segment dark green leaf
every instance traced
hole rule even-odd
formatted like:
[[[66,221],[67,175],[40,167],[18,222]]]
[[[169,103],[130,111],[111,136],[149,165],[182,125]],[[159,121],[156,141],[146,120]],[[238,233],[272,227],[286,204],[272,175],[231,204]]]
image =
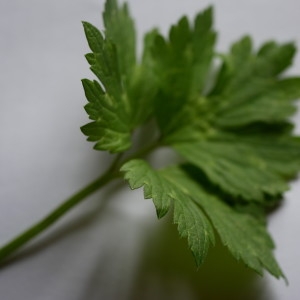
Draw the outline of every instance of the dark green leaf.
[[[210,223],[206,216],[192,199],[188,196],[178,187],[171,182],[161,173],[154,170],[143,160],[133,160],[126,163],[120,170],[125,173],[124,178],[129,181],[130,186],[133,190],[144,186],[144,195],[145,199],[152,198],[156,208],[158,217],[164,216],[170,208],[172,203],[174,206],[174,221],[178,226],[178,230],[180,235],[187,238],[190,247],[194,255],[196,261],[198,265],[202,264],[207,254],[210,244],[214,245],[214,234]]]
[[[257,153],[258,145],[244,144],[240,144],[238,140],[214,140],[206,140],[196,143],[182,143],[174,145],[175,150],[189,162],[201,169],[207,176],[211,182],[218,186],[227,193],[236,197],[241,197],[250,201],[258,201],[262,202],[265,198],[265,194],[276,195],[280,194],[287,190],[288,186],[282,178],[273,171]]]
[[[217,197],[208,193],[187,173],[180,168],[175,166],[159,171],[154,171],[144,160],[133,160],[126,163],[121,169],[125,174],[125,179],[129,181],[131,188],[134,189],[144,186],[144,194],[146,199],[152,198],[158,211],[159,216],[164,215],[170,208],[171,202],[173,202],[174,208],[174,221],[178,226],[178,231],[181,236],[187,237],[189,245],[193,253],[198,264],[202,263],[206,257],[209,245],[214,243],[214,233],[211,227],[211,222],[219,235],[224,245],[226,246],[236,259],[241,260],[248,266],[260,274],[264,273],[262,268],[266,268],[270,273],[279,278],[284,276],[271,252],[274,246],[262,223],[251,215],[232,208],[225,204]]]

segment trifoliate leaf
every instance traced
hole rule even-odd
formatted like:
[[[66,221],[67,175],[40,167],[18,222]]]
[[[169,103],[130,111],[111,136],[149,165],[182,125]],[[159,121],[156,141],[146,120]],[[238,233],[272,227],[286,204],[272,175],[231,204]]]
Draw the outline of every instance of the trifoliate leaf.
[[[295,137],[290,117],[295,111],[294,100],[300,99],[300,77],[284,77],[283,73],[291,64],[296,51],[293,43],[280,44],[270,41],[256,49],[250,37],[246,36],[234,43],[228,53],[215,54],[214,48],[216,37],[213,27],[213,9],[209,8],[196,16],[193,23],[186,17],[181,18],[178,23],[171,27],[168,37],[164,37],[156,29],[146,34],[141,60],[136,59],[134,25],[126,5],[119,7],[116,0],[107,0],[104,13],[105,35],[88,23],[83,23],[91,52],[86,57],[99,81],[82,80],[88,103],[85,108],[92,122],[82,127],[82,131],[88,136],[88,140],[96,142],[95,149],[122,153],[131,147],[131,135],[136,128],[148,121],[157,126],[148,140],[155,140],[155,146],[166,146],[172,148],[179,154],[184,165],[176,166],[157,171],[141,160],[130,160],[121,168],[132,189],[144,186],[144,198],[153,198],[158,217],[162,217],[174,207],[174,220],[181,235],[186,237],[198,264],[202,263],[210,245],[214,243],[213,226],[223,242],[233,255],[261,274],[264,268],[277,277],[283,276],[271,252],[273,244],[265,229],[266,208],[274,207],[288,188],[287,182],[300,170],[300,138]],[[150,146],[137,152],[136,159],[155,147]],[[127,153],[123,158],[128,161]]]
[[[289,66],[295,52],[293,44],[278,45],[271,42],[269,50],[254,51],[250,37],[245,37],[233,45],[229,54],[223,56],[224,62],[212,92],[205,96],[204,91],[191,101],[184,101],[181,95],[179,113],[173,112],[177,99],[173,91],[169,92],[170,100],[165,102],[162,112],[155,114],[162,132],[164,142],[174,148],[182,157],[202,170],[214,184],[230,195],[250,201],[259,201],[263,202],[267,195],[278,196],[288,189],[285,176],[292,174],[299,169],[297,144],[293,150],[289,146],[283,146],[278,137],[271,138],[269,133],[260,132],[256,137],[251,136],[252,143],[245,142],[241,143],[241,139],[247,139],[246,135],[238,135],[236,131],[250,125],[264,123],[271,127],[284,122],[296,111],[293,102],[300,94],[300,78],[294,77],[284,79],[277,77],[285,68]],[[180,36],[178,32],[187,32],[187,22],[182,19],[178,26],[173,28],[173,36]],[[267,143],[273,148],[273,152],[281,152],[275,158],[270,160],[268,154],[262,155]],[[178,51],[177,58],[181,63],[174,64],[173,68],[180,67],[185,58],[185,51]],[[186,94],[189,99],[189,92],[178,84],[178,89]],[[290,151],[296,151],[294,155],[290,156],[290,163],[285,164]],[[289,134],[283,144],[288,145],[292,139]],[[169,111],[173,119],[162,118],[162,114],[167,115]],[[182,73],[178,78],[183,77],[183,83],[187,75]],[[278,60],[280,65],[276,68],[273,63]],[[164,48],[169,49],[164,41]],[[210,76],[207,68],[206,75]],[[168,126],[173,127],[170,131]]]
[[[272,250],[274,246],[262,223],[251,215],[244,213],[232,208],[223,202],[216,196],[211,194],[188,174],[185,170],[177,166],[173,166],[162,170],[153,170],[147,163],[142,160],[133,160],[126,163],[121,169],[125,174],[125,179],[129,181],[131,188],[134,189],[144,186],[144,194],[146,199],[152,198],[160,216],[166,213],[172,203],[174,207],[174,221],[178,226],[178,231],[181,236],[187,237],[189,245],[195,257],[198,264],[202,263],[207,253],[208,248],[210,244],[214,245],[214,234],[210,224],[212,224],[218,233],[224,245],[226,246],[236,259],[241,260],[248,266],[262,275],[264,267],[277,278],[283,276],[282,272],[279,267],[272,254]]]

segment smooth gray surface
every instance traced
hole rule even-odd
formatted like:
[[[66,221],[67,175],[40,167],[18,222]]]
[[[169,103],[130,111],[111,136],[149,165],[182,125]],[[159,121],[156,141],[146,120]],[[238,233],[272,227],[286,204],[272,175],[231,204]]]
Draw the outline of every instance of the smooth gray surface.
[[[88,51],[80,21],[84,19],[101,27],[100,14],[104,1],[86,0],[54,0],[50,1],[32,0],[1,0],[0,5],[0,89],[1,93],[0,130],[0,244],[4,243],[50,211],[64,199],[96,177],[107,164],[110,157],[92,150],[92,145],[86,142],[78,127],[88,121],[82,106],[86,103],[80,81],[82,77],[93,78],[83,56]],[[151,201],[141,201],[142,195],[140,191],[132,192],[122,186],[112,185],[77,208],[19,255],[13,263],[0,270],[0,298],[6,300],[30,299],[34,300],[135,299],[161,299],[199,299],[199,282],[192,267],[182,272],[183,267],[175,261],[172,276],[154,263],[150,267],[145,265],[147,261],[153,262],[144,248],[149,248],[156,262],[164,256],[154,246],[160,238],[165,241],[167,236],[160,236],[156,229],[169,230],[161,221],[157,222]],[[266,39],[275,38],[280,41],[295,40],[300,46],[299,20],[300,4],[299,0],[230,0],[203,1],[189,0],[170,0],[150,1],[130,0],[129,2],[140,34],[156,25],[166,32],[168,26],[184,14],[191,16],[213,2],[216,10],[216,27],[219,32],[219,50],[225,50],[231,42],[246,33],[250,33],[258,44]],[[287,194],[283,207],[270,218],[269,226],[277,245],[276,255],[290,282],[289,286],[268,276],[256,284],[257,295],[251,299],[266,300],[299,300],[300,273],[299,252],[300,221],[299,212],[300,184],[297,180]],[[219,273],[214,289],[218,289],[218,280],[228,279],[227,268],[220,260],[219,270],[214,266],[214,272]],[[171,253],[176,252],[183,255],[173,240],[166,246]],[[300,73],[300,59],[298,54],[292,73]],[[245,291],[243,296],[231,294],[230,299],[244,299],[252,293]],[[101,209],[102,197],[110,200],[110,204]],[[294,119],[300,123],[299,115]],[[228,280],[238,280],[234,276]]]

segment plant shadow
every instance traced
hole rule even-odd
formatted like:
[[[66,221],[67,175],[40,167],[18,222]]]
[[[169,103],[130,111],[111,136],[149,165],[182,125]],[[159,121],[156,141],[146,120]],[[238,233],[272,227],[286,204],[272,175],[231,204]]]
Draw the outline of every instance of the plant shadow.
[[[38,253],[48,249],[48,247],[58,242],[63,239],[67,236],[71,235],[90,226],[100,218],[106,213],[107,207],[113,198],[114,193],[118,190],[122,188],[122,183],[116,182],[111,184],[104,191],[100,192],[102,201],[99,201],[99,193],[96,193],[93,197],[95,201],[90,201],[90,208],[71,219],[67,222],[62,225],[49,229],[49,232],[45,232],[42,236],[39,236],[27,245],[26,245],[11,256],[4,260],[0,265],[1,271],[9,267],[13,264],[20,262],[29,258],[33,256]]]
[[[263,279],[243,264],[236,261],[220,241],[217,241],[216,246],[210,249],[208,256],[204,264],[197,269],[195,262],[185,240],[179,238],[176,227],[169,221],[162,224],[146,238],[140,266],[132,292],[130,299],[135,300],[143,299],[144,300],[152,299],[161,300],[196,300],[200,299],[211,300],[272,300],[271,292]]]

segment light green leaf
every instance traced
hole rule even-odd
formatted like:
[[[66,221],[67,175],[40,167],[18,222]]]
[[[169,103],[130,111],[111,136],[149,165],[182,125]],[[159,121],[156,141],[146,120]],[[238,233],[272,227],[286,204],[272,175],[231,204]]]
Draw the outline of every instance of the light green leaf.
[[[158,217],[161,218],[167,213],[170,208],[172,198],[170,193],[168,184],[161,180],[160,176],[153,170],[151,168],[145,161],[141,160],[131,160],[122,166],[121,171],[125,173],[124,178],[128,181],[131,188],[136,189],[144,186],[144,195],[145,199],[153,198]]]
[[[105,9],[103,14],[103,18],[105,26],[105,35],[107,39],[111,40],[115,44],[117,51],[117,58],[120,66],[120,70],[121,74],[125,76],[125,81],[128,80],[131,75],[136,63],[136,49],[135,32],[134,23],[129,13],[128,7],[125,2],[122,6],[118,6],[117,0],[111,0],[107,1],[106,0]]]
[[[126,151],[131,145],[131,137],[132,127],[130,102],[124,84],[127,79],[126,77],[129,73],[129,68],[132,69],[135,63],[135,45],[133,24],[128,14],[127,7],[118,8],[116,1],[112,0],[106,2],[106,9],[104,13],[104,20],[107,27],[105,39],[97,28],[87,22],[83,22],[86,37],[92,52],[86,56],[93,72],[99,79],[104,89],[101,86],[97,81],[83,80],[83,84],[86,96],[89,102],[85,107],[86,110],[93,122],[86,125],[81,128],[83,133],[88,136],[88,140],[96,142],[94,148],[98,150],[107,150],[113,153]],[[122,51],[127,53],[125,56]]]
[[[95,141],[96,143],[94,147],[97,150],[107,150],[113,153],[125,151],[127,149],[131,146],[131,139],[128,116],[122,102],[114,102],[112,97],[111,97],[106,93],[104,93],[100,85],[97,81],[92,81],[86,79],[82,80],[86,96],[89,101],[85,108],[90,117],[94,121],[81,127],[82,132],[87,135],[89,141]]]
[[[87,40],[93,53],[89,53],[87,56],[87,59],[91,66],[91,69],[94,73],[99,79],[103,85],[107,93],[111,95],[118,100],[120,100],[122,93],[122,84],[119,69],[117,58],[115,45],[108,40],[104,39],[102,35],[99,30],[92,25],[87,22],[83,22],[83,24]]]
[[[143,59],[141,64],[137,65],[135,55],[135,34],[133,22],[129,15],[128,9],[126,3],[121,7],[117,6],[117,1],[113,0],[107,0],[103,15],[106,28],[104,38],[100,31],[95,27],[87,22],[83,22],[85,33],[92,52],[86,55],[88,61],[94,74],[97,76],[101,84],[96,81],[83,80],[83,84],[86,96],[89,102],[85,107],[86,110],[93,122],[86,125],[81,128],[83,133],[88,136],[88,140],[97,142],[94,148],[98,150],[106,150],[113,153],[118,152],[122,152],[131,147],[131,135],[133,130],[147,121],[153,111],[153,100],[156,95],[157,90],[155,80],[149,64],[149,59]],[[149,40],[146,44],[145,52],[149,52],[148,48],[150,43]],[[153,32],[153,37],[158,33]]]
[[[82,132],[87,135],[89,141],[96,141],[94,148],[98,150],[107,150],[111,152],[121,152],[127,149],[131,146],[131,140],[130,114],[127,97],[123,89],[122,82],[119,71],[115,46],[109,41],[103,38],[99,30],[87,22],[83,22],[85,33],[91,49],[93,52],[86,56],[91,66],[91,69],[100,80],[104,88],[96,81],[92,81],[85,79],[82,81],[86,96],[89,102],[85,107],[86,110],[93,122],[81,127]]]

